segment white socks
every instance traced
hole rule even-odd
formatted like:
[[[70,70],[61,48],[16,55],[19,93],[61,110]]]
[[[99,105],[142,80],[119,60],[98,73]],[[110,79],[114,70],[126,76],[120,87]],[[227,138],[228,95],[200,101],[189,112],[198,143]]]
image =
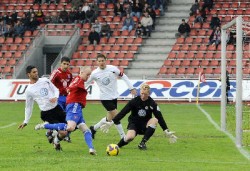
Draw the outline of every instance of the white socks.
[[[118,131],[121,138],[124,138],[125,137],[125,133],[121,124],[117,124],[119,125],[115,125]]]

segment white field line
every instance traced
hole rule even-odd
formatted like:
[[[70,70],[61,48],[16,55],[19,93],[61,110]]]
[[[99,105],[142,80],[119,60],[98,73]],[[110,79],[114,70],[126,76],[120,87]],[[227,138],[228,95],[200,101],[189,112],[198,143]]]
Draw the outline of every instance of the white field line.
[[[215,128],[220,131],[227,135],[235,144],[235,139],[232,135],[232,134],[229,133],[220,129],[219,125],[217,125],[217,124],[205,110],[198,104],[199,105],[196,105],[199,110],[201,110],[201,111],[207,118],[212,125],[214,125]],[[241,147],[237,147],[237,148],[242,155],[249,160],[250,160],[250,156],[249,152],[244,149]]]
[[[15,121],[14,123],[8,124],[10,125],[1,126],[0,129],[2,129],[10,127],[16,125]]]

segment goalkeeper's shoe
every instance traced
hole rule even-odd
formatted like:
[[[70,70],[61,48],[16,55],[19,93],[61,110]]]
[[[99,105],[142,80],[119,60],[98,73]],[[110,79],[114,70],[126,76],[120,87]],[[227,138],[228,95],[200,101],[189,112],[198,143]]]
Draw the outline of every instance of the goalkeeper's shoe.
[[[35,126],[35,130],[45,129],[44,126],[46,124],[48,124],[48,122],[44,122],[40,124],[38,124]]]
[[[90,126],[91,133],[92,135],[92,139],[96,138],[95,137],[96,131],[95,131],[93,126]]]
[[[58,144],[54,143],[54,147],[56,151],[62,151],[62,149],[60,143],[56,143]]]
[[[92,155],[97,155],[96,151],[94,149],[90,148],[89,150],[89,154]]]
[[[145,142],[141,142],[138,146],[139,149],[142,150],[147,150],[147,148]]]

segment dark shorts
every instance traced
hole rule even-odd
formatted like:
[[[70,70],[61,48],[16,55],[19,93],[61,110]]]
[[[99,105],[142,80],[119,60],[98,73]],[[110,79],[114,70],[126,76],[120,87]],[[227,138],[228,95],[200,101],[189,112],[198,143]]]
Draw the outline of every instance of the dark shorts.
[[[58,104],[56,107],[48,111],[41,111],[41,119],[44,121],[46,121],[50,123],[66,123],[66,114],[63,110]]]
[[[117,109],[117,99],[113,99],[115,100],[101,100],[102,105],[104,106],[107,111],[111,111]]]
[[[127,127],[128,130],[135,130],[136,132],[136,134],[143,135],[145,134],[147,122],[129,122],[128,126]]]

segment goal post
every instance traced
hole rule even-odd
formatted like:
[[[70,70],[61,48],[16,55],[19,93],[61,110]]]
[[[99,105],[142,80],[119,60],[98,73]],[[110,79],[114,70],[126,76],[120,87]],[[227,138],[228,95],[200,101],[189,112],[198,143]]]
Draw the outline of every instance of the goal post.
[[[235,120],[235,140],[236,146],[241,147],[242,145],[242,92],[242,68],[243,70],[242,63],[242,52],[243,52],[242,48],[243,40],[242,35],[243,37],[242,24],[242,16],[238,16],[238,17],[234,19],[230,22],[221,27],[221,33],[221,84],[221,115],[221,128],[223,131],[227,131],[227,127],[226,122],[227,122],[226,107],[226,72],[227,68],[226,51],[226,44],[227,46],[226,37],[226,30],[235,25],[236,23],[236,102],[235,115],[236,113]]]

